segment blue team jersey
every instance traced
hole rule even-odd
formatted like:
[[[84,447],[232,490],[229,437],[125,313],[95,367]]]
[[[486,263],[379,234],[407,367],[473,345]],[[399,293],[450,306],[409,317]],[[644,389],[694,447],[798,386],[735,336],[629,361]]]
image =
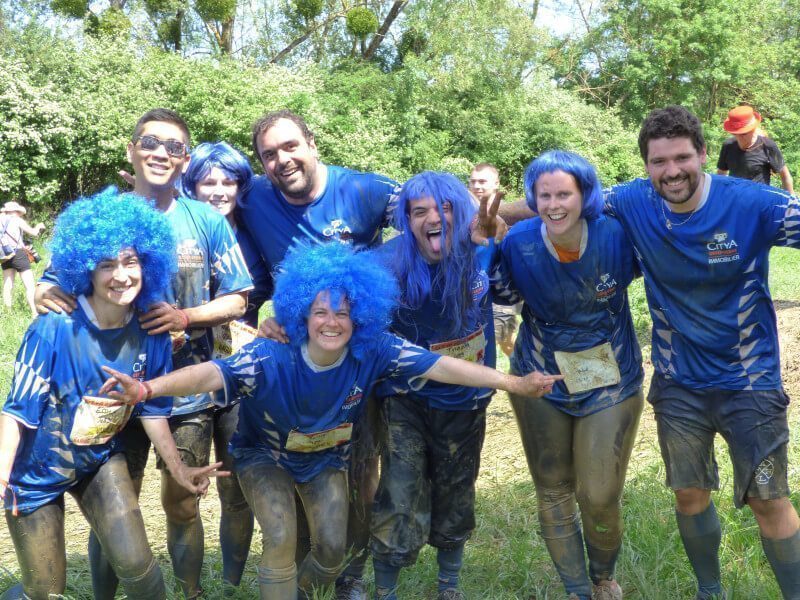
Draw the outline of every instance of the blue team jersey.
[[[570,394],[563,382],[557,382],[546,397],[563,411],[574,416],[585,416],[618,403],[640,390],[643,376],[640,351],[633,327],[626,289],[636,275],[633,249],[619,222],[606,216],[584,223],[581,254],[576,262],[560,263],[540,217],[520,222],[512,228],[500,246],[495,269],[492,275],[496,301],[511,305],[523,299],[522,322],[511,361],[512,371],[524,375],[535,370],[554,374],[560,372],[553,352],[578,352],[609,343],[620,372],[619,384]]]
[[[74,418],[84,396],[95,396],[107,377],[101,366],[109,366],[142,381],[166,374],[171,369],[171,342],[168,334],[151,336],[141,329],[135,316],[122,328],[101,330],[94,324],[91,308],[81,296],[78,307],[71,315],[54,313],[39,316],[29,327],[24,337],[16,359],[11,390],[2,412],[24,425],[10,480],[21,513],[28,513],[57,498],[84,478],[94,473],[113,454],[122,450],[118,435],[106,443],[91,445],[78,445],[72,441]],[[135,406],[130,418],[169,418],[172,406],[171,397],[159,397]],[[12,510],[12,493],[5,496],[5,509]]]
[[[357,172],[346,168],[327,165],[327,181],[324,191],[310,204],[299,206],[291,205],[265,175],[254,177],[252,187],[243,201],[237,207],[239,221],[251,236],[255,249],[266,268],[258,271],[270,273],[281,263],[290,248],[312,242],[338,241],[352,245],[357,249],[370,248],[380,244],[382,229],[389,225],[396,204],[397,182],[377,174]],[[266,281],[256,281],[255,296],[266,299],[264,288],[270,284]]]
[[[223,295],[251,290],[252,283],[240,249],[232,230],[225,218],[204,203],[185,198],[178,198],[165,213],[172,226],[177,239],[178,273],[166,295],[166,300],[179,308],[189,308],[199,306]],[[212,327],[191,328],[186,333],[186,343],[175,351],[173,362],[176,369],[210,360],[213,355],[213,342]],[[187,397],[175,397],[173,415],[189,414],[213,406],[213,395],[205,393]]]
[[[768,287],[768,256],[771,246],[800,246],[800,206],[797,199],[777,189],[736,178],[706,175],[700,205],[688,216],[671,213],[648,179],[613,187],[606,195],[608,208],[621,222],[633,243],[644,275],[646,292],[653,322],[652,339],[652,361],[656,372],[690,388],[716,388],[738,390],[765,390],[781,388],[779,353],[776,318]]]
[[[434,288],[431,294],[418,309],[400,306],[394,315],[391,331],[417,345],[429,349],[438,354],[455,356],[494,368],[496,364],[496,351],[491,298],[488,275],[494,248],[475,247],[477,271],[473,275],[471,286],[474,304],[481,309],[476,320],[469,323],[457,334],[451,334],[452,321],[445,312],[440,293]],[[383,381],[376,389],[376,396],[383,397],[405,393],[410,389],[416,400],[427,402],[430,407],[441,410],[474,410],[486,407],[495,389],[477,388],[446,384],[430,381],[422,388],[415,391],[394,379]],[[390,266],[398,260],[399,239],[395,238],[386,244],[381,253]],[[435,281],[440,265],[429,265],[431,280]]]
[[[308,482],[326,468],[347,469],[350,450],[349,439],[339,439],[339,445],[316,451],[295,451],[286,449],[290,436],[328,434],[344,431],[362,415],[367,396],[378,379],[397,376],[413,387],[424,385],[425,379],[420,379],[440,357],[390,334],[384,334],[367,360],[358,361],[348,351],[333,365],[321,367],[312,362],[305,349],[259,338],[229,358],[214,361],[223,375],[225,395],[242,397],[237,431],[231,442],[231,450],[238,468],[253,463],[267,463],[281,466],[299,482]]]

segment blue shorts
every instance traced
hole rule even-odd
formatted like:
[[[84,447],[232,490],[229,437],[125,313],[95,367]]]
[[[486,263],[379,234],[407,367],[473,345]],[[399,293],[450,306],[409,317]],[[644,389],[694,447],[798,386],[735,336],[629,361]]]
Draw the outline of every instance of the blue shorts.
[[[667,485],[674,490],[683,488],[718,489],[719,480],[714,452],[714,436],[719,432],[727,442],[734,470],[734,503],[740,509],[749,497],[767,500],[789,496],[787,447],[789,436],[787,414],[788,398],[782,389],[768,390],[688,389],[660,375],[654,374],[647,400],[652,404],[656,419],[660,446],[667,473]]]

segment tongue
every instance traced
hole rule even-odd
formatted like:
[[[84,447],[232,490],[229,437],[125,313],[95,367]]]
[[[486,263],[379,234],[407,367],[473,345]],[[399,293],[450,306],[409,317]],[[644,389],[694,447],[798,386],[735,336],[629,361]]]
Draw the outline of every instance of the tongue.
[[[441,253],[441,235],[433,235],[428,238],[432,250],[437,253]]]

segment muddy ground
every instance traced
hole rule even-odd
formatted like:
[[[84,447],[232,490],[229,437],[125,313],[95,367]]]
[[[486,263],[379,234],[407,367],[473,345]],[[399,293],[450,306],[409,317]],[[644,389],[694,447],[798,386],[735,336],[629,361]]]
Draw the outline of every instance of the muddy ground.
[[[527,480],[529,476],[514,417],[505,394],[499,394],[490,406],[487,433],[483,454],[479,486]],[[787,393],[795,401],[790,407],[790,423],[796,428],[800,418],[796,404],[800,399],[800,303],[778,301],[776,305],[780,335],[783,378]],[[165,538],[164,518],[159,499],[159,475],[151,458],[146,476],[141,503],[149,538],[154,551],[164,562],[168,562]],[[88,527],[75,503],[67,495],[66,535],[68,560],[71,568],[85,569],[86,543],[88,535]],[[652,411],[646,405],[632,459],[629,476],[636,472],[637,466],[650,464],[659,459]],[[202,502],[201,508],[206,529],[207,553],[217,553],[219,505],[214,488]],[[0,526],[0,567],[14,571],[18,568],[6,525]],[[795,489],[800,485],[795,475],[799,465],[793,465],[790,482]],[[257,554],[260,550],[260,533],[256,531],[253,550]],[[645,362],[646,373],[645,390],[652,370],[647,357]],[[643,356],[649,357],[649,347],[644,347]]]

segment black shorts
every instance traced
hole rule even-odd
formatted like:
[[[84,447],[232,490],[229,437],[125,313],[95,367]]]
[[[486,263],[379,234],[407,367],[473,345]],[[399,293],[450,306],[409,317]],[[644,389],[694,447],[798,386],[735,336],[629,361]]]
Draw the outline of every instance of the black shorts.
[[[0,262],[0,266],[3,270],[12,269],[20,273],[31,269],[31,264],[27,254],[23,249],[18,249],[13,256],[4,261]]]
[[[707,489],[719,489],[719,480],[714,452],[714,436],[719,432],[727,442],[734,470],[734,503],[741,508],[749,497],[767,500],[789,496],[787,447],[789,434],[786,409],[790,401],[783,390],[755,390],[689,389],[659,375],[654,375],[647,400],[653,405],[657,424],[659,441],[667,473],[667,485],[674,489],[694,488]]]

